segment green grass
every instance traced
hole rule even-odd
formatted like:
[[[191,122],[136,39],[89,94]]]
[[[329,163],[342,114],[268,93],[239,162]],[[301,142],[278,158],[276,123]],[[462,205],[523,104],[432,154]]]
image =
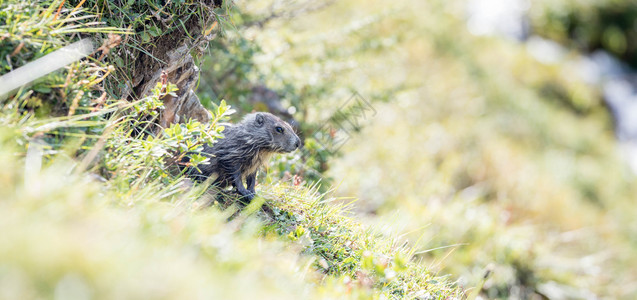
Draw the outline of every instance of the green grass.
[[[424,266],[413,261],[414,250],[406,246],[405,241],[395,237],[384,237],[377,228],[362,225],[355,220],[353,215],[346,215],[352,204],[334,204],[341,199],[328,198],[324,195],[319,195],[316,188],[309,189],[303,186],[295,186],[284,183],[268,186],[261,192],[265,199],[264,213],[268,222],[264,232],[284,237],[297,244],[303,249],[302,253],[309,255],[314,261],[314,265],[320,272],[354,282],[364,287],[371,288],[390,298],[414,298],[428,294],[435,298],[458,297],[458,291],[449,280],[430,273]]]

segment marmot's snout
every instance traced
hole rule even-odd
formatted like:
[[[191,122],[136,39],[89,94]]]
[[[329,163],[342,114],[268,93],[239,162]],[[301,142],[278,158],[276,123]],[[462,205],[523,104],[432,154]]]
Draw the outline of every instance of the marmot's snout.
[[[282,133],[286,136],[286,142],[283,146],[281,152],[285,152],[285,153],[294,151],[301,148],[301,143],[302,145],[300,138],[296,135],[292,129],[293,128],[287,128],[286,132]],[[276,137],[275,135],[275,139],[276,141]]]
[[[302,143],[299,137],[297,135],[297,141],[296,139],[295,145],[296,149],[300,149],[302,147]]]
[[[285,152],[291,152],[301,148],[301,141],[299,137],[294,134],[294,136],[290,138],[288,143],[288,147],[286,147]]]

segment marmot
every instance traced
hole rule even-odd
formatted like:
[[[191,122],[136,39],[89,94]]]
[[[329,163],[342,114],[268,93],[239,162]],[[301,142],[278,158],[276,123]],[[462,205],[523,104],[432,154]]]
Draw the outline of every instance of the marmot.
[[[247,114],[239,124],[227,124],[223,132],[225,137],[219,140],[213,145],[205,145],[200,154],[209,157],[209,164],[201,164],[197,168],[189,168],[186,173],[194,179],[201,182],[212,176],[217,176],[212,184],[221,189],[232,185],[243,198],[249,202],[255,195],[255,184],[257,170],[266,163],[273,153],[286,153],[291,152],[301,147],[301,141],[289,124],[272,114],[264,112]],[[247,189],[243,184],[245,178]]]

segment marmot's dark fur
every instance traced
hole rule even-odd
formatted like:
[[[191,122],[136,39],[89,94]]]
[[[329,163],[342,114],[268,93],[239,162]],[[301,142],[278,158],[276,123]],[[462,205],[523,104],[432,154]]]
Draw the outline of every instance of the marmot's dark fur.
[[[209,163],[198,165],[199,171],[194,168],[188,169],[189,176],[199,181],[203,181],[212,176],[217,176],[212,184],[222,189],[232,185],[243,198],[249,201],[254,199],[256,175],[258,169],[265,164],[273,153],[284,153],[291,152],[301,147],[301,141],[289,124],[272,114],[263,112],[259,112],[246,115],[240,123],[227,125],[223,132],[225,137],[218,140],[213,146],[205,145],[203,150],[200,154],[209,157]],[[244,179],[248,188],[242,184]]]

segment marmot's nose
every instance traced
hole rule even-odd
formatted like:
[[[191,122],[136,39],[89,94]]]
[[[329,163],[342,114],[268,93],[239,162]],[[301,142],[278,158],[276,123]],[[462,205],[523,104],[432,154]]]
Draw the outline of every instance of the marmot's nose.
[[[297,140],[295,143],[295,147],[298,149],[302,148],[301,147],[301,141],[302,140],[298,139]]]

